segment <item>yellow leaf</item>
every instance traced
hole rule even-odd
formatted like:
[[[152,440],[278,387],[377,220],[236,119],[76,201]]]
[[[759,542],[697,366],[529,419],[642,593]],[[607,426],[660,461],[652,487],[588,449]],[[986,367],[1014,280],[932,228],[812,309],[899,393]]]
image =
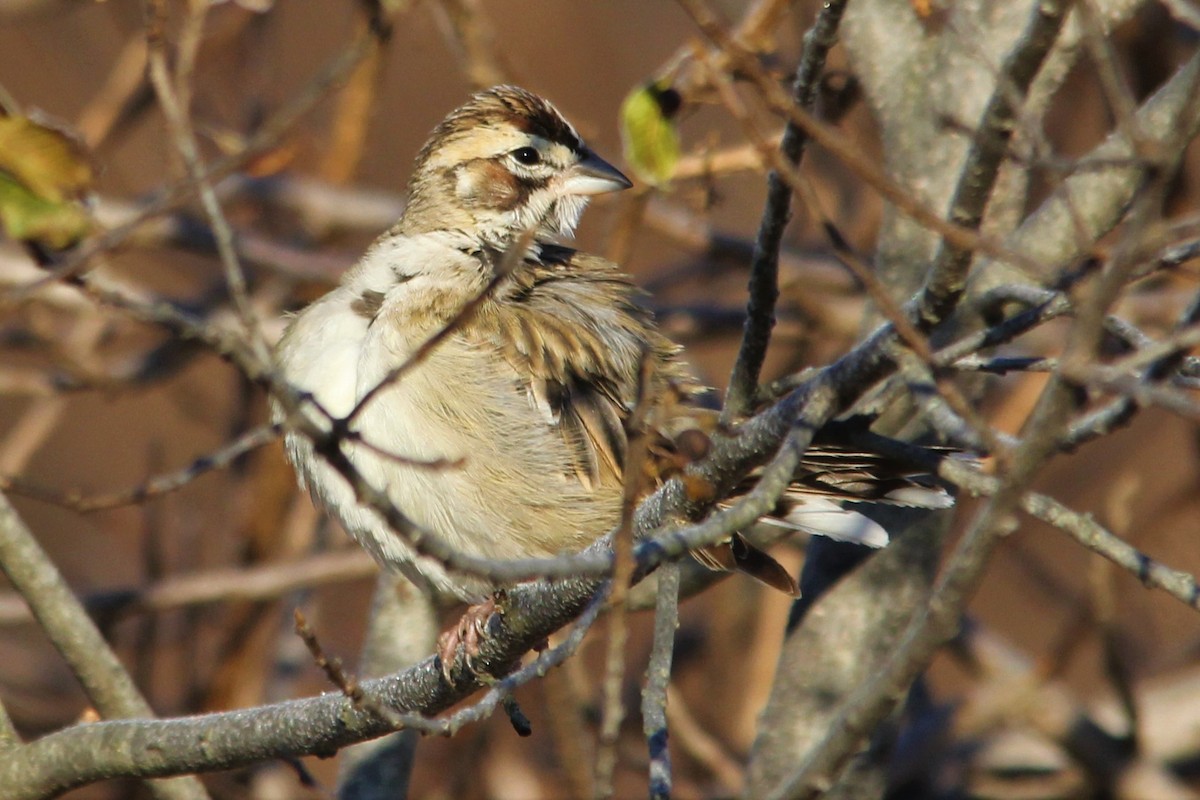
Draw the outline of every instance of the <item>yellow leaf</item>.
[[[55,201],[39,196],[12,176],[0,171],[0,223],[10,238],[23,241],[35,241],[52,249],[59,250],[68,248],[84,237],[90,231],[91,221],[80,205],[70,200]]]
[[[650,83],[636,89],[625,98],[620,111],[622,139],[624,144],[625,158],[639,178],[652,185],[662,185],[671,179],[680,155],[680,144],[677,130],[671,118],[678,109],[679,95],[668,85]]]
[[[52,203],[58,203],[80,196],[92,182],[92,171],[81,145],[65,133],[34,121],[25,116],[0,117],[0,167],[34,195]]]

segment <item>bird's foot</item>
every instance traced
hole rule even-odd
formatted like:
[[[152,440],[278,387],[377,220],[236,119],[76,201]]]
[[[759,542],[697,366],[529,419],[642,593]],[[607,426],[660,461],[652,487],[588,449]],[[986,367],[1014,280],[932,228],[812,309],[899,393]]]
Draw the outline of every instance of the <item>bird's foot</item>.
[[[437,642],[437,651],[441,664],[442,672],[448,683],[454,684],[451,674],[460,644],[463,649],[466,666],[471,669],[473,659],[479,655],[479,646],[485,634],[488,619],[498,610],[495,597],[490,597],[485,602],[469,606],[458,622],[440,635]]]

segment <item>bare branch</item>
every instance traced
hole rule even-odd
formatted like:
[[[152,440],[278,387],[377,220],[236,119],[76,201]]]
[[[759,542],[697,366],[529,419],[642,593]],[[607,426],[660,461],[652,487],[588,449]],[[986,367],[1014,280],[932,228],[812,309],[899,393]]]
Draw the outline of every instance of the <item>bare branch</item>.
[[[937,581],[927,609],[912,621],[894,654],[878,674],[851,695],[829,727],[829,733],[811,751],[798,769],[769,794],[773,798],[815,797],[823,786],[829,786],[861,741],[882,721],[925,665],[936,648],[955,633],[961,612],[977,585],[992,551],[1012,528],[1009,515],[1040,466],[1053,451],[1051,434],[1063,424],[1072,406],[1069,389],[1060,381],[1052,383],[1043,394],[1028,426],[1028,436],[1013,454],[1012,464],[999,489],[949,557],[946,568]]]
[[[648,353],[643,351],[639,368],[636,402],[627,425],[629,439],[623,471],[621,514],[619,526],[613,537],[613,564],[610,594],[612,613],[610,617],[606,652],[602,712],[599,743],[597,750],[593,790],[596,800],[613,797],[613,774],[616,764],[616,744],[625,712],[622,692],[627,659],[628,619],[628,603],[630,584],[635,572],[633,516],[639,499],[644,493],[650,467],[649,438],[651,427],[657,423],[651,414],[664,387],[659,385]]]
[[[498,44],[494,28],[484,12],[479,0],[440,0],[430,5],[442,23],[447,39],[453,43],[463,64],[463,72],[475,88],[480,89],[511,81],[512,69]]]
[[[959,226],[971,229],[979,229],[1006,154],[1008,144],[1014,132],[1018,102],[1024,98],[1059,35],[1072,0],[1061,2],[1037,2],[1027,27],[1002,67],[1001,78],[985,109],[951,201],[948,219]],[[954,309],[966,287],[969,268],[975,252],[947,239],[942,244],[922,290],[918,318],[923,330],[930,330]]]
[[[356,548],[317,554],[297,561],[243,567],[230,567],[167,577],[146,587],[113,588],[84,597],[84,607],[90,614],[118,615],[157,612],[213,603],[272,600],[302,588],[365,579],[375,574],[379,568],[367,553]],[[0,594],[0,627],[28,623],[32,618],[27,604],[16,594]]]
[[[332,89],[346,78],[368,51],[375,35],[373,31],[360,36],[334,58],[288,103],[277,111],[246,141],[238,152],[213,162],[202,174],[207,181],[214,182],[237,170],[267,150],[277,145],[281,137],[314,108]],[[170,186],[152,200],[133,218],[90,239],[72,251],[69,256],[40,278],[0,294],[0,309],[7,308],[56,282],[79,274],[99,255],[112,252],[136,233],[144,225],[187,202],[197,195],[198,187],[193,181]]]
[[[688,41],[655,73],[686,97],[676,183],[631,197],[601,248],[662,293],[660,328],[704,340],[693,352],[697,374],[708,378],[744,317],[703,291],[733,293],[734,272],[753,260],[753,303],[725,414],[707,457],[689,465],[636,507],[627,502],[618,529],[583,553],[508,561],[469,557],[406,517],[385,485],[373,485],[348,459],[355,448],[404,459],[393,445],[336,418],[282,382],[269,354],[247,337],[245,307],[259,316],[266,341],[281,329],[283,312],[334,282],[359,241],[391,224],[404,205],[395,193],[334,187],[290,174],[335,164],[343,178],[362,155],[376,182],[400,174],[375,148],[362,149],[368,108],[392,126],[430,110],[374,92],[388,14],[414,5],[367,0],[368,21],[321,73],[271,114],[265,85],[218,84],[222,70],[249,74],[273,51],[276,20],[252,2],[171,9],[170,44],[152,27],[153,47],[138,52],[139,37],[109,39],[110,54],[126,46],[88,119],[105,193],[125,185],[130,125],[106,133],[115,111],[153,109],[150,84],[129,67],[152,50],[156,86],[169,133],[154,150],[186,156],[186,179],[162,180],[151,199],[95,206],[103,233],[40,271],[15,245],[0,250],[0,390],[35,399],[24,422],[7,429],[16,464],[88,445],[72,437],[72,411],[124,402],[144,386],[191,414],[180,384],[216,372],[237,385],[203,419],[230,431],[215,460],[225,461],[271,436],[258,428],[260,389],[339,471],[361,501],[419,552],[452,570],[511,587],[476,664],[483,677],[458,664],[450,687],[425,655],[435,623],[427,608],[371,622],[373,643],[391,630],[412,634],[406,657],[362,676],[392,673],[378,680],[338,679],[348,697],[320,698],[164,722],[91,720],[24,744],[0,708],[0,796],[41,797],[112,777],[169,775],[332,753],[371,736],[384,737],[363,763],[346,753],[343,797],[371,798],[350,785],[398,789],[409,779],[374,767],[396,755],[410,764],[419,733],[448,736],[512,707],[515,690],[571,657],[591,623],[615,603],[604,698],[579,685],[545,701],[565,709],[553,731],[571,794],[609,796],[640,769],[657,796],[706,790],[764,796],[792,778],[801,795],[831,781],[830,798],[936,773],[1001,779],[981,730],[981,748],[963,748],[954,712],[911,693],[902,718],[896,703],[952,629],[1010,520],[1033,516],[1073,537],[1054,544],[1087,549],[1188,606],[1200,608],[1196,578],[1173,551],[1092,519],[1080,495],[1028,492],[1028,480],[1053,455],[1102,439],[1147,405],[1172,412],[1171,425],[1199,416],[1200,297],[1193,298],[1198,217],[1185,204],[1195,198],[1189,161],[1162,203],[1184,145],[1200,127],[1200,61],[1183,41],[1155,59],[1128,59],[1145,33],[1185,24],[1160,17],[1112,34],[1142,0],[1080,0],[1084,5],[1055,37],[1061,19],[1042,18],[1029,37],[1031,10],[1066,9],[1066,0],[925,2],[854,0],[829,64],[850,69],[823,76],[822,58],[799,57],[787,0],[754,0],[731,27],[709,16],[704,47]],[[786,698],[758,722],[758,737],[791,740],[774,765],[757,744],[744,770],[737,754],[753,734],[746,696],[733,724],[703,731],[687,707],[699,708],[695,677],[668,685],[677,597],[722,579],[714,572],[695,579],[687,551],[743,530],[774,509],[816,431],[839,414],[889,409],[872,427],[881,434],[927,425],[986,454],[986,464],[913,449],[917,465],[982,498],[970,533],[944,558],[940,522],[926,521],[894,535],[891,546],[838,573],[817,538],[804,546],[807,614],[792,627],[772,686],[772,703],[797,680],[820,694],[820,713],[790,714]],[[184,680],[174,685],[190,711],[204,698],[205,669],[233,672],[224,647],[274,628],[250,624],[281,594],[376,572],[359,550],[210,570],[249,513],[261,533],[294,501],[291,474],[259,471],[232,486],[222,531],[192,530],[190,494],[146,512],[172,567],[91,595],[83,606],[128,625],[128,614],[182,608],[160,622],[160,633],[183,637]],[[1080,758],[1086,777],[1055,747],[1071,752],[1072,738],[1051,733],[1052,788],[1111,781],[1102,790],[1138,797],[1148,785],[1179,790],[1167,758],[1190,758],[1197,751],[1191,735],[1178,735],[1171,756],[1138,735],[1136,754],[1105,772],[1106,763]],[[640,641],[626,612],[659,604],[642,724],[652,757],[619,759],[633,731],[621,721],[630,668],[622,643]],[[431,8],[455,17],[460,79],[508,73],[506,42],[496,37],[478,0],[453,0]],[[327,136],[283,136],[285,117],[344,81],[358,64],[356,90],[343,93],[346,147],[331,153]],[[1045,674],[1089,656],[1078,644],[1094,631],[1074,575],[1039,577],[1067,613]],[[1191,503],[1183,481],[1145,483],[1134,497],[1114,489],[1105,506],[1147,508],[1142,530],[1174,532],[1175,503]],[[83,497],[79,492],[41,494],[78,510],[137,500],[180,486],[209,464],[152,478],[133,490]],[[833,246],[810,239],[782,246],[793,191]],[[864,90],[874,116],[840,107],[818,119],[799,96],[806,62],[810,88],[836,105]],[[747,235],[745,193],[769,168],[781,201],[754,215]],[[801,169],[788,157],[783,127],[834,157]],[[795,374],[761,389],[756,387],[776,312],[773,353]],[[1117,683],[1126,696],[1125,725],[1158,725],[1140,702],[1141,681]],[[900,772],[885,772],[882,750],[838,771],[862,742],[896,743]],[[749,667],[761,676],[774,655],[770,604]],[[0,597],[0,625],[28,624],[32,615],[18,591]],[[256,601],[247,625],[214,618],[207,604]],[[8,707],[20,730],[47,728],[15,693]],[[1056,130],[1054,115],[1090,102],[1098,118]],[[159,667],[164,636],[137,641],[138,665]],[[1113,135],[1081,161],[1076,154],[1103,134],[1099,117],[1110,110]],[[902,442],[847,438],[875,458]],[[1156,650],[1155,668],[1183,663],[1184,647]],[[1027,215],[1029,187],[1047,185],[1050,199]],[[845,580],[814,604],[813,578]],[[563,627],[551,648],[530,659],[528,647]],[[228,290],[244,265],[248,287],[233,303]],[[460,787],[494,780],[489,760]],[[62,346],[91,325],[95,346]],[[945,565],[932,608],[924,611],[939,562]],[[174,459],[196,431],[165,444]],[[1030,422],[1030,395],[1049,385]],[[1095,78],[1069,66],[1090,56]],[[721,500],[761,475],[750,494]],[[199,197],[203,215],[175,210]]]
[[[173,473],[159,475],[134,488],[122,491],[90,496],[78,489],[62,490],[34,484],[17,477],[0,476],[0,489],[27,496],[85,513],[138,503],[159,495],[177,490],[209,471],[225,468],[242,456],[277,439],[279,434],[279,426],[268,425],[253,429],[211,454],[197,458],[188,467]]]
[[[367,634],[359,669],[365,677],[378,677],[405,669],[419,662],[434,649],[437,635],[437,622],[432,600],[416,586],[401,576],[384,571],[378,577]],[[420,737],[418,731],[402,730],[388,736],[349,747],[339,755],[338,800],[385,800],[406,795]]]
[[[767,197],[751,261],[747,319],[739,352],[730,379],[722,416],[727,422],[749,412],[757,395],[759,377],[774,323],[774,308],[778,293],[779,254],[784,230],[790,217],[791,187],[778,172],[772,171],[768,177]],[[809,112],[814,108],[820,78],[829,50],[836,40],[836,34],[846,2],[823,3],[815,21],[804,37],[804,47],[791,89],[793,104]],[[790,119],[785,127],[780,147],[780,154],[793,168],[799,163],[808,140],[807,133]],[[702,29],[724,29],[700,0],[680,0]]]
[[[213,230],[229,290],[250,344],[258,358],[269,364],[270,355],[256,314],[248,300],[245,276],[233,244],[233,233],[207,176],[190,123],[188,106],[180,100],[168,68],[165,36],[166,10],[164,0],[146,0],[149,76],[172,132],[175,145],[184,162]],[[193,25],[199,25],[206,6],[202,6],[197,16]],[[198,45],[198,38],[192,45]]]
[[[667,563],[657,570],[657,594],[653,646],[646,674],[646,682],[642,698],[643,732],[646,738],[650,760],[649,777],[649,795],[652,800],[669,800],[672,790],[672,777],[668,738],[669,734],[667,708],[668,691],[678,618],[680,572],[678,563]]]
[[[1102,143],[1077,162],[1074,171],[1037,210],[1030,214],[1007,240],[1009,246],[1050,267],[1072,263],[1083,257],[1092,245],[1119,223],[1138,189],[1143,185],[1151,165],[1136,157],[1135,145],[1119,131],[1115,131]],[[1136,129],[1145,137],[1165,142],[1176,139],[1190,141],[1200,129],[1200,104],[1196,99],[1196,87],[1200,77],[1200,54],[1195,54],[1137,109]],[[1009,269],[994,261],[980,265],[972,279],[972,292],[979,295],[998,285],[1017,282]]]
[[[100,713],[110,718],[153,717],[153,711],[140,693],[125,669],[4,495],[0,493],[0,567],[16,589],[22,594],[39,623],[69,665],[87,694]],[[179,778],[155,783],[152,788],[155,795],[166,800],[197,800],[208,796],[196,778]],[[8,782],[13,790],[20,791],[21,782]]]

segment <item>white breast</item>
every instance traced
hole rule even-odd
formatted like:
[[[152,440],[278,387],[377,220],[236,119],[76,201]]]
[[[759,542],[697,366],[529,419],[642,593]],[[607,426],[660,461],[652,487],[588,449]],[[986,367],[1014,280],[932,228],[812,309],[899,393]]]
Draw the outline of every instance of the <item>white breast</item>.
[[[604,532],[614,521],[618,497],[592,494],[566,477],[572,470],[561,435],[529,401],[511,367],[496,350],[459,335],[449,337],[422,362],[380,391],[359,413],[355,427],[368,444],[400,457],[393,459],[358,444],[342,446],[353,464],[372,485],[385,491],[402,513],[458,550],[477,556],[505,559],[574,550]],[[341,286],[298,315],[279,346],[283,374],[296,388],[309,392],[330,414],[345,416],[397,366],[407,363],[415,350],[445,324],[427,312],[457,294],[456,307],[477,295],[485,283],[477,262],[440,234],[392,239],[372,249]],[[316,500],[381,562],[421,576],[471,601],[486,593],[486,583],[448,576],[438,565],[420,558],[370,510],[359,505],[345,481],[315,455],[304,436],[287,436],[288,454]],[[384,295],[373,320],[354,308],[365,290]],[[434,469],[415,462],[461,460],[462,466]]]

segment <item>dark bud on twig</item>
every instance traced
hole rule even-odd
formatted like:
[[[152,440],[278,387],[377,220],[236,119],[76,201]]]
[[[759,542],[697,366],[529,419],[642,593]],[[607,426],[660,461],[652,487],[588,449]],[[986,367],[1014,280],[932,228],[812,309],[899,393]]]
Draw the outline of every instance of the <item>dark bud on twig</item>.
[[[710,438],[703,432],[697,429],[689,429],[680,433],[676,438],[674,444],[678,453],[689,461],[697,461],[705,458],[711,449],[712,444]]]
[[[502,702],[502,706],[506,713],[515,732],[522,737],[529,737],[532,733],[532,725],[530,721],[520,708],[515,699],[511,695],[504,698]]]

